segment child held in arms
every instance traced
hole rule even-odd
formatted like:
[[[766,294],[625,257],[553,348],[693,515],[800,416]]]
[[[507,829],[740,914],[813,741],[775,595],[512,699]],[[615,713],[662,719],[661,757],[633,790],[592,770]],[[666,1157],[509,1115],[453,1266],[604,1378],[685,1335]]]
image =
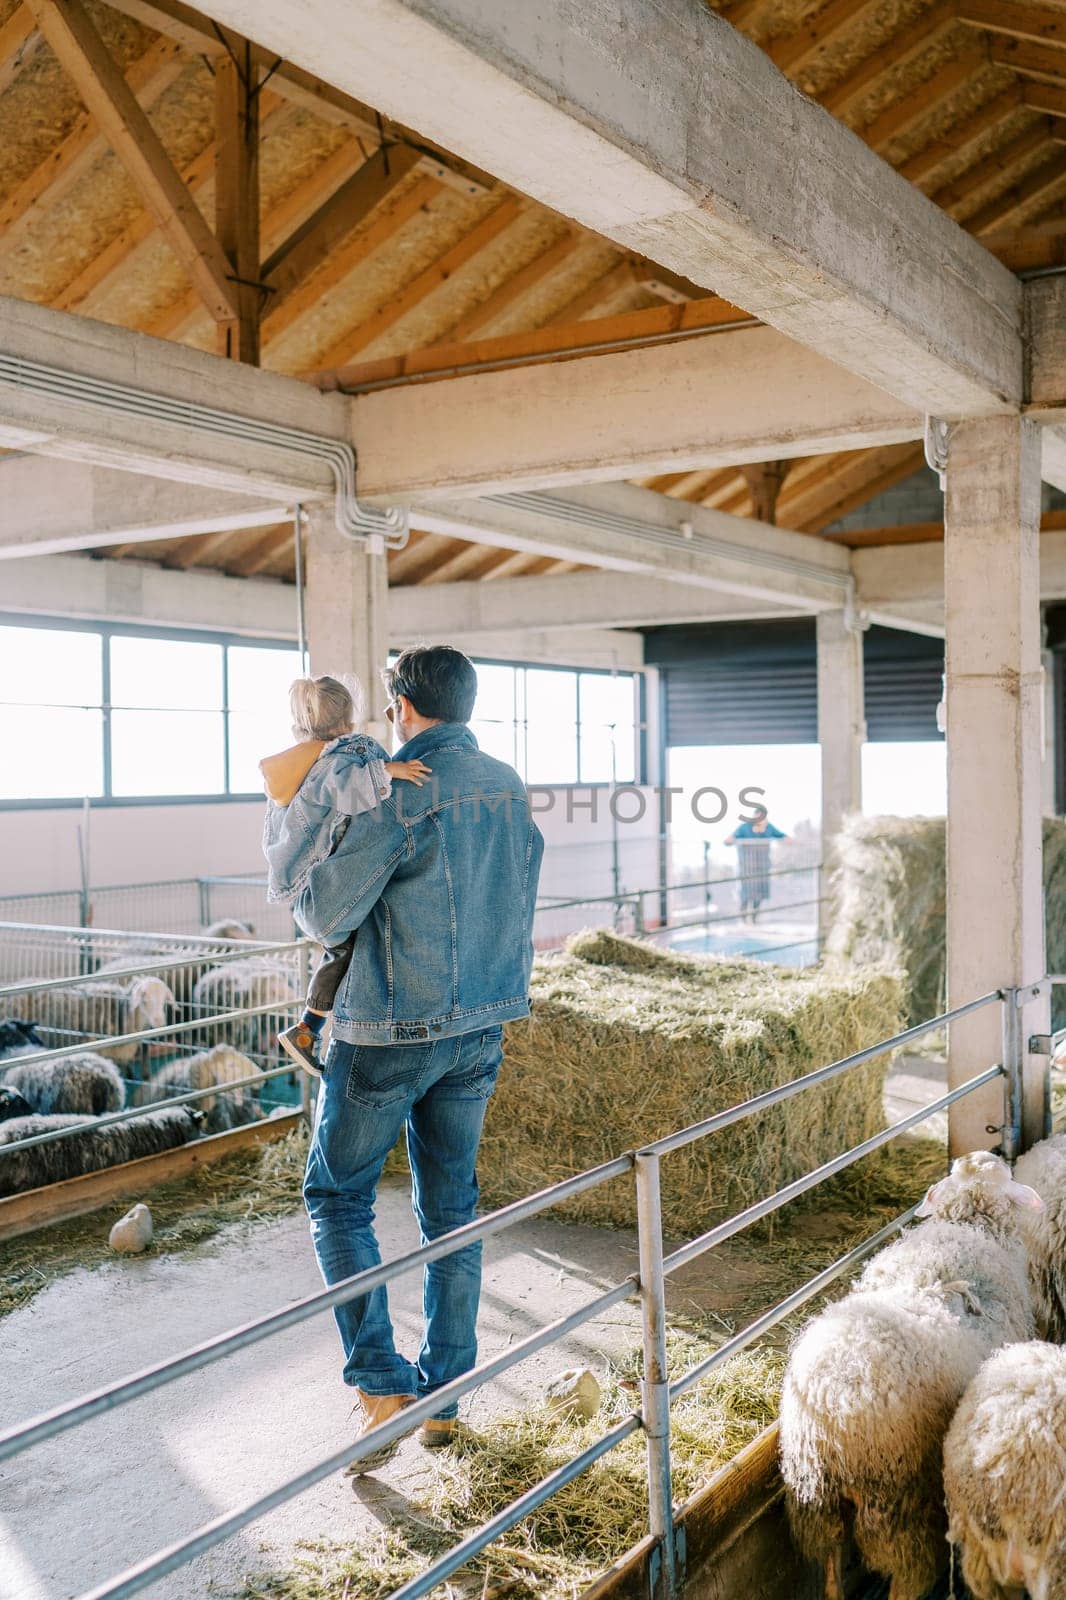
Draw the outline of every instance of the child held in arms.
[[[364,701],[359,682],[323,675],[295,680],[289,692],[295,745],[258,763],[269,799],[263,843],[268,869],[268,900],[292,903],[302,890],[313,866],[332,853],[346,832],[351,818],[374,808],[391,794],[392,779],[403,779],[420,787],[432,771],[422,761],[392,762],[374,738],[354,732]],[[311,1074],[321,1075],[318,1048],[322,1029],[350,963],[355,934],[339,945],[324,949],[313,971],[302,1018],[277,1036],[282,1049]]]

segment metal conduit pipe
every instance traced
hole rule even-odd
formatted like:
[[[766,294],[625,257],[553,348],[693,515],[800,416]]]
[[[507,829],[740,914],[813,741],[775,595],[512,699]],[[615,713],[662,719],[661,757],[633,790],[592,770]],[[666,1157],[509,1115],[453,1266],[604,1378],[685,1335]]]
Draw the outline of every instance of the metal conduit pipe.
[[[380,541],[389,548],[401,548],[408,542],[409,516],[404,507],[375,508],[361,504],[356,493],[356,453],[354,445],[298,429],[152,393],[127,385],[89,377],[0,351],[0,381],[11,383],[30,393],[59,400],[72,401],[128,417],[177,424],[201,432],[276,449],[284,449],[323,462],[332,475],[335,489],[335,519],[338,532],[354,541]]]
[[[532,513],[542,520],[574,523],[601,531],[624,534],[659,547],[682,551],[698,550],[749,566],[823,583],[840,590],[844,607],[854,595],[854,580],[850,573],[837,571],[778,552],[756,548],[695,530],[683,520],[676,529],[665,528],[655,523],[536,491],[484,496],[484,503]]]

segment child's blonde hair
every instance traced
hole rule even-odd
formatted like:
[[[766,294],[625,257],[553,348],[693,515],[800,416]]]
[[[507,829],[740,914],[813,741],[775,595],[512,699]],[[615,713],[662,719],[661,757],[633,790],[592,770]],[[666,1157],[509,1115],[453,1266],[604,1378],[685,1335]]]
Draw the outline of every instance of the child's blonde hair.
[[[290,688],[290,708],[293,721],[292,735],[298,740],[331,740],[352,732],[357,720],[358,704],[362,698],[358,683],[351,679],[352,688],[337,678],[325,674],[314,677],[297,679]]]

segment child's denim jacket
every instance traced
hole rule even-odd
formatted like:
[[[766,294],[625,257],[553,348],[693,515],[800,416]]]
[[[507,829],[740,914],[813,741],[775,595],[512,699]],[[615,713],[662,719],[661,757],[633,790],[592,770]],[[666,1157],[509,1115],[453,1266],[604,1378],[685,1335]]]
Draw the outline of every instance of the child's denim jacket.
[[[268,799],[262,846],[268,867],[268,902],[291,902],[302,892],[312,868],[329,856],[346,832],[351,818],[378,808],[391,793],[391,777],[385,770],[386,752],[373,738],[355,733],[327,745],[287,807]]]

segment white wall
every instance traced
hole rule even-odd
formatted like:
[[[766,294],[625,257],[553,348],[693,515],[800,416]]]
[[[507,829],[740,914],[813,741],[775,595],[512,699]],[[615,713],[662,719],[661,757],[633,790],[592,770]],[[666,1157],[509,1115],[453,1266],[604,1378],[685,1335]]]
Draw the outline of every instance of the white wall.
[[[264,805],[258,802],[99,807],[91,810],[91,874],[94,885],[137,883],[163,879],[198,877],[203,874],[257,872],[263,867],[260,845]],[[82,821],[81,808],[0,811],[0,894],[74,889],[80,881],[77,831]]]

